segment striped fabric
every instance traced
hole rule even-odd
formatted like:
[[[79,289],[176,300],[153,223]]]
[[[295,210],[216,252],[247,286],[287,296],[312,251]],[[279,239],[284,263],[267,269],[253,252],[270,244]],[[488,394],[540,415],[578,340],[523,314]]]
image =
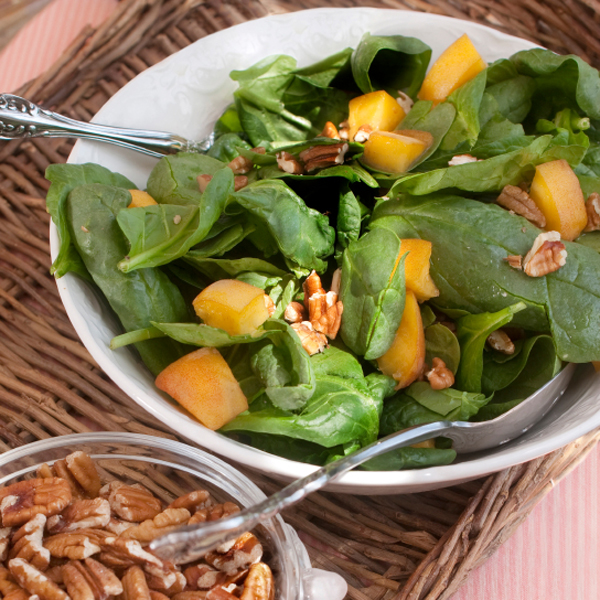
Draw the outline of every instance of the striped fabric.
[[[577,470],[569,476],[536,507],[529,518],[492,558],[470,576],[465,585],[453,596],[453,600],[600,600],[600,480],[598,473],[600,466],[600,451],[598,447]],[[0,91],[12,91],[50,66],[86,24],[99,25],[117,4],[117,0],[55,0],[34,19],[22,29],[0,56]]]

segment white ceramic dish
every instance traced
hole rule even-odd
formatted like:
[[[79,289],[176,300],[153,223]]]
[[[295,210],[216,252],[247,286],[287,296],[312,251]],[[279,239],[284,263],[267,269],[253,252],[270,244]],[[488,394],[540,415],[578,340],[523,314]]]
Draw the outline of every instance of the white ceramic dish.
[[[239,25],[202,39],[139,75],[108,101],[95,118],[97,123],[171,131],[192,139],[199,139],[208,134],[224,107],[229,104],[236,85],[227,76],[232,69],[244,69],[270,54],[290,54],[297,58],[302,67],[349,46],[355,47],[364,33],[412,35],[428,43],[433,49],[433,60],[460,35],[467,33],[486,60],[491,61],[533,47],[531,43],[466,21],[407,11],[356,8],[352,9],[319,9],[269,17]],[[205,428],[162,396],[153,385],[153,379],[135,353],[125,348],[114,352],[109,349],[110,339],[121,331],[114,317],[92,287],[74,276],[68,275],[58,280],[58,287],[68,315],[86,347],[109,376],[140,405],[191,441],[239,463],[285,480],[301,477],[313,470],[311,466],[281,458],[243,445]],[[485,475],[537,457],[563,446],[600,425],[600,408],[596,400],[600,392],[600,379],[589,366],[579,368],[565,396],[537,426],[514,442],[447,466],[400,472],[350,472],[330,487],[338,491],[371,494],[420,491],[448,486]],[[134,152],[99,143],[78,141],[69,159],[73,163],[95,162],[127,176],[143,189],[155,160]],[[51,247],[54,258],[59,244],[56,229],[51,227]]]

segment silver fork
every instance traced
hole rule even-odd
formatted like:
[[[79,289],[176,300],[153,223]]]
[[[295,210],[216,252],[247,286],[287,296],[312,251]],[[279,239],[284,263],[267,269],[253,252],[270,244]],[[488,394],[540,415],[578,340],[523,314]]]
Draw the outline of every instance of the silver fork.
[[[157,158],[179,152],[205,152],[213,145],[214,137],[213,133],[205,139],[198,141],[188,140],[178,135],[166,132],[123,128],[78,121],[43,108],[21,97],[3,93],[0,97],[0,139],[9,140],[37,137],[53,138],[57,137],[80,138],[105,142],[144,153]]]

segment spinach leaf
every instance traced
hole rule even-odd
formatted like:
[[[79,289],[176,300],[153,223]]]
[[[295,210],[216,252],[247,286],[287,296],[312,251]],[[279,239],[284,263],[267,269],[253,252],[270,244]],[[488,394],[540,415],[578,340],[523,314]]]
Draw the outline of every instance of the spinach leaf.
[[[179,153],[175,155],[163,157],[156,165],[150,174],[147,184],[147,192],[160,204],[191,205],[196,206],[201,203],[202,194],[199,189],[197,177],[202,174],[215,175],[219,170],[225,168],[226,164],[216,159],[206,155],[195,153]]]
[[[231,335],[224,330],[201,323],[178,323],[152,322],[153,327],[169,337],[184,344],[203,347],[213,347],[217,348],[241,344],[253,343],[259,341],[268,337],[269,335],[266,331],[260,330],[253,334]]]
[[[344,253],[343,260],[340,298],[344,306],[344,316],[341,327],[342,339],[352,351],[369,359],[377,358],[383,355],[391,345],[402,316],[405,296],[404,271],[404,257],[400,257],[400,240],[392,231],[379,230],[375,232],[369,232],[350,244]]]
[[[185,257],[186,262],[193,266],[214,281],[221,279],[236,278],[242,273],[251,272],[259,272],[272,277],[283,277],[287,273],[269,262],[258,258],[249,257],[236,259],[214,258],[208,258],[193,256],[189,253]]]
[[[388,194],[392,198],[401,193],[409,193],[415,195],[423,195],[446,189],[455,189],[474,192],[499,191],[507,184],[515,185],[532,177],[536,165],[546,162],[563,158],[573,166],[578,165],[587,150],[579,145],[569,145],[567,140],[561,137],[554,138],[548,134],[535,139],[527,146],[479,161],[408,175],[394,183]]]
[[[513,359],[496,362],[493,352],[487,352],[484,361],[481,385],[482,391],[488,395],[495,393],[493,403],[500,403],[508,399],[525,399],[555,376],[561,368],[561,362],[557,359],[555,347],[551,337],[546,335],[539,335],[527,339],[523,342],[521,350]],[[503,389],[503,393],[498,392]]]
[[[456,335],[447,327],[440,323],[435,323],[425,328],[426,354],[426,363],[431,365],[434,357],[439,358],[443,360],[447,368],[456,374],[459,365],[461,354],[461,349]]]
[[[568,255],[566,265],[559,270],[544,277],[534,278],[509,267],[504,259],[509,255],[526,255],[540,231],[528,222],[497,206],[454,196],[433,195],[425,198],[404,197],[399,201],[380,202],[375,209],[370,226],[372,230],[383,228],[389,229],[399,237],[420,237],[432,242],[431,274],[440,292],[435,304],[446,312],[455,308],[469,313],[494,312],[523,301],[528,308],[514,315],[512,323],[516,326],[539,332],[551,331],[560,359],[571,362],[586,362],[600,359],[600,281],[596,275],[600,270],[600,255],[594,250],[577,243],[565,242]]]
[[[383,89],[395,97],[401,91],[414,98],[421,87],[431,56],[431,49],[424,43],[416,38],[401,36],[373,36],[366,32],[352,56],[352,71],[355,81],[364,94]]]
[[[148,328],[154,321],[167,322],[186,322],[190,316],[185,302],[179,290],[161,270],[154,268],[140,269],[132,273],[123,273],[117,267],[118,260],[127,250],[127,242],[117,224],[116,215],[131,202],[131,195],[126,189],[98,184],[79,185],[68,195],[65,208],[65,215],[73,242],[91,276],[117,315],[126,331],[131,331]],[[135,344],[143,360],[152,373],[156,374],[185,353],[185,347],[171,340],[159,339],[151,339]]]
[[[47,167],[45,176],[51,183],[46,199],[47,208],[57,228],[61,242],[59,252],[52,265],[50,272],[59,278],[68,272],[73,272],[86,279],[91,278],[81,258],[72,242],[65,210],[67,199],[70,192],[78,186],[95,183],[121,187],[127,189],[136,189],[135,185],[125,177],[93,163],[88,163],[83,165],[67,164],[52,164]]]
[[[514,123],[519,123],[523,121],[531,109],[532,103],[532,98],[535,88],[534,80],[530,76],[514,74],[516,76],[494,83],[486,88],[486,93],[491,95],[496,100],[499,111],[502,115]]]
[[[269,166],[262,168],[259,172],[260,179],[287,179],[299,181],[313,181],[328,177],[340,177],[345,179],[352,183],[362,182],[373,188],[379,187],[372,175],[357,163],[352,162],[323,169],[314,174],[293,175],[281,170],[276,166]]]
[[[335,237],[335,231],[329,224],[327,217],[316,211],[307,207],[303,200],[280,180],[266,180],[256,182],[233,194],[232,198],[250,214],[253,220],[262,224],[273,238],[291,270],[298,270],[302,273],[314,269],[319,272],[324,272],[328,264],[323,259],[332,254]]]
[[[457,330],[457,336],[461,349],[461,358],[456,379],[456,384],[458,388],[471,392],[480,393],[482,389],[483,359],[484,348],[487,339],[490,334],[508,323],[512,320],[514,314],[527,308],[525,303],[520,302],[493,313],[482,313],[463,316],[456,322]]]
[[[153,267],[168,263],[185,255],[190,248],[203,240],[217,221],[227,204],[234,189],[234,177],[231,169],[225,168],[216,172],[196,205],[179,206],[171,204],[160,204],[121,211],[117,218],[120,227],[130,242],[130,248],[126,257],[119,262],[119,268],[125,272],[140,268]]]
[[[340,195],[336,232],[337,230],[337,241],[340,248],[345,250],[352,241],[356,241],[360,235],[363,212],[359,200],[348,185],[342,187]]]
[[[235,158],[240,155],[240,149],[251,150],[251,146],[236,133],[226,133],[216,138],[216,139],[212,147],[207,151],[207,155],[225,163],[228,163]]]
[[[201,259],[221,256],[232,249],[257,230],[256,225],[247,221],[246,215],[237,215],[233,217],[220,218],[223,223],[217,222],[203,241],[195,246],[185,256],[185,261],[192,261],[196,259]]]
[[[298,414],[276,408],[267,399],[255,401],[247,412],[243,413],[222,428],[223,432],[239,431],[265,433],[286,436],[290,438],[304,440],[329,448],[357,441],[365,445],[376,439],[379,425],[377,406],[363,377],[356,377],[360,368],[356,359],[351,360],[345,357],[335,359],[343,365],[342,373],[334,374],[329,367],[323,366],[327,362],[317,355],[315,370],[316,390],[306,405]],[[331,346],[324,354],[342,352]]]

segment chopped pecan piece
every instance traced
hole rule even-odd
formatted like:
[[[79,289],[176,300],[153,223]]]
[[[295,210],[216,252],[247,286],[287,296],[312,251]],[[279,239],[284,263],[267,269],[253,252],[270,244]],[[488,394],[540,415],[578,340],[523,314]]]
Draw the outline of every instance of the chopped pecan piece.
[[[102,552],[99,559],[106,565],[114,568],[123,567],[127,567],[135,565],[144,565],[151,564],[160,568],[164,565],[159,558],[143,549],[138,540],[109,537],[102,542]]]
[[[398,96],[396,99],[397,102],[404,111],[407,115],[412,108],[414,104],[412,98],[402,91],[398,91]]]
[[[0,528],[0,563],[6,560],[8,556],[8,551],[12,530],[13,529],[9,527]],[[1,588],[0,591],[1,594]]]
[[[330,121],[326,122],[322,131],[319,135],[319,137],[324,137],[332,139],[339,139],[339,134],[337,129],[335,125]]]
[[[174,500],[167,508],[185,508],[192,514],[198,510],[212,506],[213,502],[209,492],[205,490],[195,490]]]
[[[525,218],[537,227],[542,228],[546,226],[546,218],[526,191],[517,186],[511,185],[506,185],[498,197],[496,201],[499,205]]]
[[[264,294],[263,299],[264,297],[265,308],[266,306],[269,316],[273,315],[276,309],[276,305],[268,294]]]
[[[315,331],[310,321],[302,321],[304,322],[290,324],[293,330],[297,333],[304,349],[311,355],[322,352],[328,346],[327,337],[322,333]]]
[[[321,280],[317,273],[313,270],[303,284],[305,304],[308,308],[309,320],[314,330],[324,334],[331,339],[335,339],[340,327],[343,310],[343,306],[342,302],[338,300],[338,295],[335,291],[326,292],[322,287]]]
[[[522,265],[522,256],[520,255],[510,255],[503,259],[504,260],[510,264],[508,265],[515,269],[522,270],[523,266]]]
[[[370,136],[373,131],[373,129],[369,124],[365,124],[360,126],[354,136],[354,141],[358,143],[364,143],[368,140]]]
[[[588,218],[588,222],[583,231],[588,232],[600,230],[600,194],[593,192],[588,198],[586,202],[586,209]]]
[[[48,519],[47,528],[49,533],[71,532],[85,528],[101,528],[106,526],[110,520],[110,504],[106,499],[98,497],[93,499],[86,499],[78,500],[69,505],[61,514],[52,516]]]
[[[20,558],[16,558],[9,561],[8,568],[18,584],[32,595],[37,595],[40,600],[70,600],[68,595],[55,583],[34,567],[25,560]]]
[[[249,181],[247,176],[243,175],[236,175],[234,178],[234,191],[236,192],[247,186]]]
[[[453,385],[455,380],[452,371],[446,367],[445,362],[436,356],[432,361],[432,369],[425,374],[433,390],[440,390],[448,388]]]
[[[506,332],[501,329],[498,329],[490,334],[487,339],[487,343],[494,349],[504,354],[509,355],[513,354],[515,352],[515,348],[514,344]]]
[[[284,314],[284,319],[289,323],[297,323],[301,322],[306,319],[307,315],[304,305],[296,301],[292,301],[286,308]]]
[[[28,521],[37,514],[42,514],[47,517],[59,513],[68,505],[72,498],[72,494],[69,485],[64,479],[54,477],[31,479],[18,482],[0,490],[0,512],[3,527],[22,525]]]
[[[236,175],[243,175],[249,172],[253,168],[253,164],[251,160],[243,156],[239,155],[231,161],[229,162],[227,166],[232,169],[233,173]]]
[[[55,475],[49,465],[45,463],[38,467],[36,474],[38,478],[50,478],[55,476]]]
[[[448,161],[448,166],[455,166],[479,161],[480,160],[473,156],[469,154],[463,154],[461,155],[457,155],[452,157],[450,161]]]
[[[203,194],[206,189],[213,176],[208,174],[197,175],[197,181],[199,189],[199,190]]]
[[[273,575],[271,570],[267,564],[263,562],[259,562],[251,566],[247,577],[244,583],[244,588],[240,600],[274,600],[275,592],[275,587]]]
[[[123,600],[150,600],[150,592],[145,574],[139,566],[132,566],[127,570],[122,579],[123,593]]]
[[[238,600],[238,597],[226,589],[220,586],[217,586],[208,591],[206,595],[206,600]]]
[[[315,170],[344,163],[345,154],[349,148],[348,143],[340,143],[335,144],[310,147],[299,154],[299,158],[303,161],[305,170],[309,173]]]
[[[38,514],[15,532],[12,542],[12,547],[9,554],[9,558],[22,558],[31,564],[36,568],[43,571],[49,566],[51,556],[49,550],[43,546],[43,536],[47,518],[42,514]]]
[[[120,537],[126,539],[135,539],[143,543],[148,543],[154,539],[184,525],[189,521],[191,514],[186,508],[168,508],[157,515],[153,519],[149,519],[138,525],[132,527],[123,532]]]
[[[266,154],[266,148],[264,147],[258,146],[260,147],[255,147],[250,150],[253,152],[259,154]]]
[[[210,552],[205,555],[204,560],[209,564],[219,570],[224,572],[228,575],[234,575],[239,571],[248,568],[261,560],[263,552],[262,546],[257,538],[252,533],[248,532],[238,538],[230,549],[226,553]]]
[[[200,523],[201,522],[212,521],[232,515],[240,511],[240,508],[235,504],[231,502],[226,502],[221,504],[217,504],[213,506],[198,510],[189,520],[188,524]]]
[[[285,151],[283,151],[276,154],[276,158],[279,169],[287,173],[292,174],[301,174],[305,171],[300,163],[293,155]]]
[[[124,532],[129,528],[135,526],[135,524],[130,522],[124,521],[111,517],[108,524],[105,527],[106,531],[117,536]]]
[[[146,489],[138,484],[131,486],[118,482],[113,482],[102,488],[101,493],[102,497],[107,496],[111,508],[117,516],[127,521],[138,522],[154,518],[162,509],[162,505],[159,499]]]
[[[560,240],[560,234],[554,231],[543,233],[538,235],[531,249],[524,258],[523,264],[523,268],[526,274],[532,277],[540,277],[556,271],[566,264],[567,252],[565,246]]]
[[[100,477],[93,461],[89,455],[81,451],[77,451],[65,457],[66,466],[73,476],[89,497],[93,498],[97,497],[101,488],[101,484]]]

